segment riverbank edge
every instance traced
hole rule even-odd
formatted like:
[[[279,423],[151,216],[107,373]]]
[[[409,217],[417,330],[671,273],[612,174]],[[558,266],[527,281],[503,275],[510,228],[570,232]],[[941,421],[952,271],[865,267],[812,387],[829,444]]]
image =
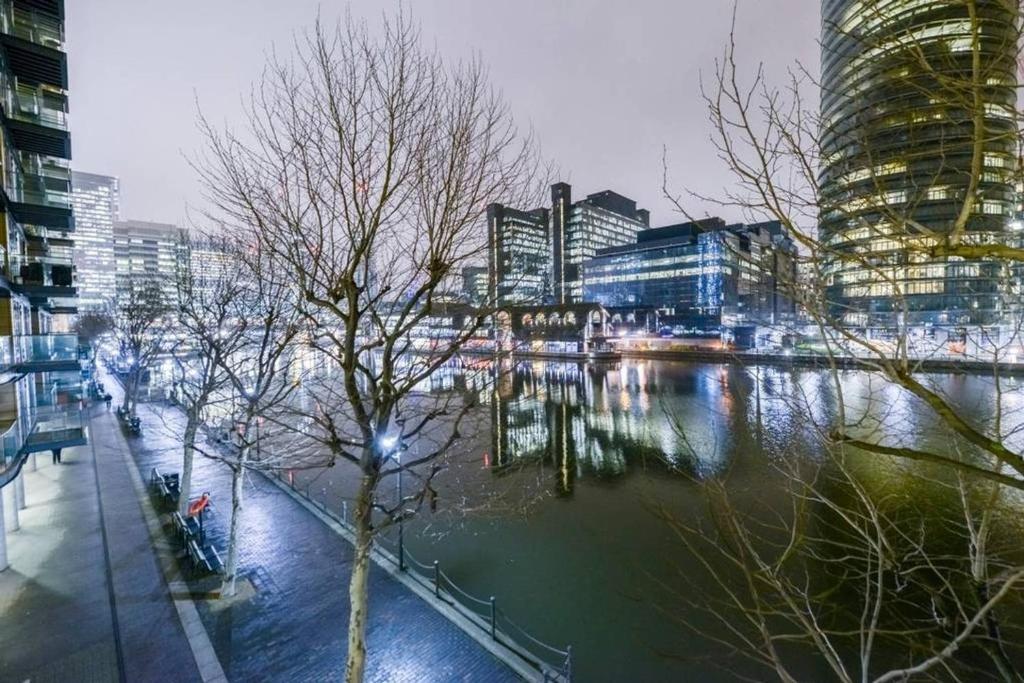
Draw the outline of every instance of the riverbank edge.
[[[371,557],[378,566],[390,576],[445,617],[524,680],[533,683],[544,683],[543,674],[515,652],[490,638],[482,631],[479,626],[443,601],[438,599],[428,590],[398,569],[397,559],[376,543],[371,548]],[[260,470],[261,477],[273,484],[310,512],[334,532],[353,545],[355,540],[351,532],[311,501],[271,474]]]
[[[598,363],[614,362],[622,359],[655,360],[741,365],[767,365],[787,367],[805,367],[824,369],[830,368],[833,361],[839,369],[877,370],[877,364],[870,359],[845,356],[830,357],[821,355],[735,352],[649,350],[626,350],[614,352],[582,353],[564,353],[521,351],[504,352],[498,355],[503,358],[527,360],[548,360],[569,362]],[[1012,375],[1024,375],[1024,363],[997,363],[969,360],[948,360],[925,358],[910,361],[915,370],[923,372],[943,372],[969,374],[987,374],[997,371],[1001,374]],[[494,357],[494,353],[463,349],[462,354],[485,357]]]

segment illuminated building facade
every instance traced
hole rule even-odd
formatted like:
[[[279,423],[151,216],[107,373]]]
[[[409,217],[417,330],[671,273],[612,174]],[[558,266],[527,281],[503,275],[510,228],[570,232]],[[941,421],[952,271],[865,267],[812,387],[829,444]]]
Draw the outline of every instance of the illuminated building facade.
[[[747,225],[741,224],[727,225],[720,217],[640,231],[634,243],[600,250],[583,267],[583,298],[611,309],[657,309],[662,324],[677,324],[704,329],[753,324],[771,325],[789,318],[795,313],[792,299],[786,293],[795,280],[795,247],[778,221]]]
[[[186,251],[181,239],[181,230],[176,225],[143,221],[130,220],[116,222],[113,227],[116,268],[116,289],[118,293],[125,291],[130,287],[146,283],[155,283],[162,287],[166,302],[174,302],[177,296],[176,278]]]
[[[485,306],[488,300],[488,294],[489,280],[488,278],[489,268],[484,266],[468,266],[462,269],[462,299],[467,303],[477,306]]]
[[[938,0],[822,0],[821,193],[820,237],[831,251],[826,264],[827,291],[835,315],[851,325],[868,329],[898,325],[905,305],[907,325],[982,325],[995,323],[1005,311],[1001,290],[1007,279],[1006,266],[995,260],[965,260],[936,256],[929,252],[951,232],[966,205],[963,244],[1004,242],[1015,210],[1017,46],[1018,4],[995,0],[961,3]],[[974,55],[979,56],[978,89],[971,88]],[[972,161],[981,161],[981,174],[971,174]],[[969,5],[976,8],[977,24],[968,17]],[[981,109],[973,105],[975,94],[980,94]],[[977,27],[977,51],[972,37]]]
[[[571,186],[565,183],[558,183],[552,186],[551,231],[552,281],[554,301],[558,303],[576,303],[584,301],[582,265],[601,249],[629,244],[635,241],[638,232],[649,227],[649,211],[637,208],[635,201],[609,190],[589,195],[579,202],[573,202]]]
[[[67,118],[68,86],[67,56],[64,50],[64,8],[62,0],[0,0],[0,197],[0,453],[0,571],[7,567],[5,531],[18,530],[20,510],[25,507],[25,484],[20,472],[29,454],[85,444],[88,440],[81,409],[82,369],[79,363],[77,334],[70,333],[78,302],[74,276],[74,216],[71,203],[71,141]]]
[[[77,275],[79,307],[83,310],[102,308],[113,301],[116,289],[113,226],[119,217],[119,180],[115,177],[72,171],[72,200],[76,224],[74,261]]]
[[[540,304],[548,294],[550,286],[551,259],[549,241],[549,213],[547,209],[541,208],[530,211],[523,211],[497,204],[488,206],[489,246],[490,300],[499,305]]]

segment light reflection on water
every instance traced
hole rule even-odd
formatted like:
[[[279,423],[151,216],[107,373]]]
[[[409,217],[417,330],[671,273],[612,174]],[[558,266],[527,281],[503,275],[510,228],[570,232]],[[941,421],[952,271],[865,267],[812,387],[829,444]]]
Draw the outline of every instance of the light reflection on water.
[[[461,391],[477,400],[475,431],[468,431],[442,480],[442,513],[422,513],[406,534],[407,547],[423,562],[439,560],[446,573],[472,594],[496,596],[505,610],[545,642],[574,645],[580,680],[732,680],[699,662],[680,662],[657,654],[666,651],[682,657],[706,655],[706,643],[694,641],[659,608],[652,585],[694,568],[694,561],[649,511],[658,504],[687,519],[704,515],[707,507],[694,481],[726,473],[739,506],[782,496],[783,486],[769,464],[780,459],[822,460],[819,430],[831,426],[839,405],[828,371],[643,361],[614,364],[521,362],[475,373],[451,367],[431,381],[431,389]],[[840,373],[849,431],[899,444],[942,444],[947,438],[934,416],[917,402],[876,375],[852,371]],[[916,504],[942,506],[952,493],[915,476],[915,465],[870,457],[859,469],[869,486],[913,488]],[[990,424],[996,394],[989,378],[945,375],[928,380],[957,402],[978,425]],[[530,505],[455,512],[473,486],[519,493]],[[1021,383],[1008,379],[1003,403],[1005,434],[1022,423]],[[339,467],[324,488],[330,506],[352,490]]]

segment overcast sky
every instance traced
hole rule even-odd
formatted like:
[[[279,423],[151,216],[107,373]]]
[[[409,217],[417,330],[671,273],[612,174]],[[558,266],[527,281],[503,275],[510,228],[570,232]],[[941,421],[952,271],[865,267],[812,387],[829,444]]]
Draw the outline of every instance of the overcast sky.
[[[534,128],[547,155],[561,168],[576,197],[609,188],[632,197],[652,211],[652,223],[664,224],[677,218],[661,195],[661,146],[669,147],[672,179],[708,193],[730,181],[708,142],[708,127],[698,89],[699,74],[710,72],[728,34],[733,3],[728,0],[410,0],[410,5],[427,41],[435,43],[442,54],[456,59],[477,50],[490,68],[493,83],[503,91],[519,121]],[[326,19],[342,14],[346,3],[307,0],[74,0],[66,2],[74,169],[120,177],[122,218],[177,222],[202,201],[196,179],[185,158],[202,144],[195,127],[195,98],[213,120],[239,121],[241,97],[258,75],[270,46],[287,47],[293,32],[311,24],[319,8]],[[737,29],[741,60],[753,69],[761,60],[774,80],[784,79],[786,67],[798,59],[816,69],[818,62],[819,1],[815,0],[739,0]],[[352,13],[376,21],[388,1],[353,0]]]

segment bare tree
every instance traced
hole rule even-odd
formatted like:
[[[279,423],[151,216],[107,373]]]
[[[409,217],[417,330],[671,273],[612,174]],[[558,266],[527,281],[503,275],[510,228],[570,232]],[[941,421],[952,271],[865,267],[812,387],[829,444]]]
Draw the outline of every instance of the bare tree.
[[[217,131],[204,121],[210,155],[197,165],[219,214],[239,230],[256,235],[262,248],[288,269],[325,370],[317,382],[309,382],[308,434],[338,460],[352,465],[360,480],[354,515],[356,534],[349,593],[351,605],[346,672],[347,681],[361,681],[365,671],[368,576],[374,533],[411,513],[432,494],[431,482],[447,452],[459,437],[459,424],[468,407],[450,396],[437,397],[416,390],[455,358],[465,343],[478,334],[488,315],[484,308],[458,317],[440,301],[464,265],[481,261],[486,251],[485,211],[488,204],[531,205],[535,191],[536,153],[530,137],[520,137],[505,103],[488,84],[486,71],[477,60],[452,66],[421,45],[418,31],[405,15],[386,20],[376,33],[350,17],[334,29],[320,24],[298,41],[292,62],[273,58],[250,101],[246,136]],[[420,482],[396,505],[386,505],[376,492],[380,483],[401,471]],[[396,456],[415,442],[420,455],[397,462]],[[429,330],[444,327],[443,342]]]
[[[124,400],[122,408],[128,415],[133,415],[140,383],[153,362],[167,351],[173,329],[173,308],[162,282],[156,279],[146,279],[128,282],[119,292],[113,304],[112,330],[118,345],[120,357],[127,365],[128,369],[124,384]]]
[[[228,467],[232,475],[231,519],[229,526],[228,548],[222,592],[227,597],[235,596],[239,569],[240,534],[244,511],[244,482],[249,472],[322,465],[328,460],[314,452],[285,448],[254,459],[254,449],[259,449],[259,424],[267,420],[282,427],[290,422],[289,403],[303,380],[295,360],[301,348],[299,336],[303,328],[289,273],[280,269],[274,258],[257,244],[250,243],[233,252],[241,275],[229,279],[232,296],[223,300],[226,326],[215,332],[216,340],[209,340],[217,366],[207,371],[218,380],[212,392],[221,392],[216,402],[216,413],[230,429],[203,444],[193,443],[195,451]]]
[[[1020,287],[1003,287],[993,306],[1002,315],[1007,333],[1000,339],[991,325],[965,329],[965,343],[931,339],[912,324],[922,293],[943,285],[947,272],[973,268],[987,274],[989,283],[1010,283],[1021,275],[1019,243],[1007,214],[993,218],[985,202],[1007,203],[995,190],[1018,181],[1022,169],[1017,159],[1007,168],[994,168],[993,144],[1020,146],[1020,115],[1012,105],[993,99],[1014,69],[1004,57],[1007,45],[981,35],[997,9],[1007,20],[1005,41],[1020,37],[1020,9],[1016,0],[951,0],[943,5],[963,29],[962,45],[949,46],[950,37],[915,31],[874,32],[842,25],[833,28],[853,42],[861,55],[885,55],[889,88],[908,90],[931,104],[914,119],[894,121],[881,115],[885,108],[858,106],[873,94],[859,86],[847,92],[830,91],[803,68],[797,68],[784,88],[772,87],[760,68],[746,84],[733,34],[711,80],[703,88],[715,148],[736,182],[719,196],[671,191],[666,172],[665,193],[683,213],[689,196],[755,217],[779,220],[799,246],[798,278],[778,283],[798,302],[805,319],[792,331],[799,336],[811,331],[822,360],[833,367],[850,359],[884,377],[944,421],[963,445],[979,449],[994,459],[976,465],[949,453],[872,440],[846,421],[840,406],[831,435],[834,441],[884,454],[943,464],[1006,486],[1024,488],[1024,456],[1008,439],[964,415],[922,369],[924,360],[948,357],[951,350],[988,362],[996,352],[1005,361],[1020,353]],[[894,161],[889,131],[895,125],[935,148],[935,135],[951,137],[925,171],[913,166],[913,158]],[[889,323],[885,339],[865,334],[872,296],[886,298]],[[871,26],[891,26],[907,19],[899,5],[878,3],[863,11]],[[821,88],[822,100],[847,102],[854,116],[825,118],[809,100]],[[919,220],[922,207],[940,204],[954,218],[940,226]],[[913,190],[894,191],[894,183],[910,178]],[[838,232],[819,229],[826,221],[845,226]],[[837,153],[837,145],[847,145],[857,153]]]
[[[197,239],[183,231],[181,241],[185,254],[177,273],[177,325],[188,341],[176,346],[173,351],[177,369],[175,385],[177,401],[185,413],[186,423],[182,437],[183,459],[179,507],[184,515],[189,504],[197,434],[210,408],[224,402],[231,386],[231,378],[226,368],[235,360],[248,340],[237,318],[248,313],[246,304],[255,300],[247,288],[245,269],[239,267],[241,251],[237,244],[224,237],[207,236]]]

